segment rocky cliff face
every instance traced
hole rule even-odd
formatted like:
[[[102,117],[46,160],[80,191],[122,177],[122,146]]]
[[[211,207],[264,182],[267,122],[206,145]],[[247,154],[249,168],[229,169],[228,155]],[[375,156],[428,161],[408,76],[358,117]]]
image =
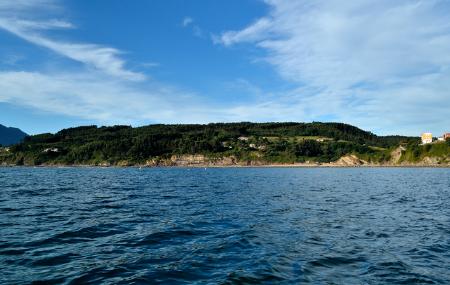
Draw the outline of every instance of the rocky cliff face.
[[[212,162],[204,156],[200,154],[195,154],[197,155],[174,155],[170,158],[170,162],[178,166],[198,165],[201,165],[209,163]]]
[[[392,152],[390,160],[383,163],[371,163],[358,157],[353,154],[344,156],[334,162],[326,163],[320,163],[312,161],[308,161],[304,163],[285,164],[279,163],[271,163],[260,160],[239,161],[236,157],[232,156],[226,157],[218,157],[212,158],[201,154],[179,155],[174,155],[167,159],[156,158],[147,160],[144,164],[134,164],[126,160],[123,160],[113,164],[106,162],[100,162],[93,164],[87,164],[81,166],[96,166],[105,167],[114,166],[125,167],[129,166],[150,167],[206,167],[261,166],[274,166],[281,167],[285,166],[300,167],[379,167],[383,166],[416,167],[450,167],[450,157],[446,158],[430,157],[425,157],[421,160],[413,163],[404,161],[401,161],[402,149],[398,148]],[[42,166],[64,166],[59,164],[45,164]],[[8,163],[2,163],[1,166],[8,166]],[[34,165],[30,164],[25,163],[25,165]]]
[[[377,164],[371,163],[365,160],[361,159],[355,155],[346,155],[334,162],[328,163],[320,163],[312,162],[289,164],[283,164],[269,163],[262,161],[255,160],[253,161],[239,161],[235,156],[216,158],[209,158],[202,154],[186,155],[174,155],[169,159],[156,160],[154,159],[147,161],[144,166],[150,167],[155,166],[170,166],[189,167],[240,166],[288,166],[311,167],[317,166],[330,167],[347,167],[370,166],[450,166],[450,162],[444,162],[437,158],[425,157],[422,161],[415,163],[399,163],[402,149],[396,149],[390,160],[385,163]]]
[[[390,159],[388,163],[389,164],[394,165],[399,163],[402,153],[405,149],[401,146],[400,146],[396,148],[396,149],[392,151],[390,155],[391,155]]]
[[[225,166],[260,166],[267,165],[267,163],[260,161],[239,161],[236,157],[232,156],[224,157],[217,157],[213,158],[200,154],[191,154],[189,155],[174,155],[169,159],[153,159],[147,160],[144,166],[150,167],[161,166],[168,166],[191,167],[211,167],[218,166],[216,167]]]
[[[340,159],[335,162],[331,163],[331,165],[338,166],[358,166],[367,165],[368,163],[369,162],[359,159],[357,156],[353,155],[347,155],[340,158]]]
[[[418,161],[413,162],[402,160],[402,156],[403,156],[406,150],[404,147],[400,146],[399,147],[392,151],[391,153],[391,157],[389,161],[385,163],[386,165],[399,166],[450,166],[450,155],[438,157],[434,156],[426,156],[421,159]]]
[[[238,165],[236,158],[232,156],[231,157],[213,158],[209,158],[201,154],[194,154],[192,155],[174,155],[169,159],[153,159],[146,161],[145,166],[181,166],[179,167],[188,166],[225,166]]]

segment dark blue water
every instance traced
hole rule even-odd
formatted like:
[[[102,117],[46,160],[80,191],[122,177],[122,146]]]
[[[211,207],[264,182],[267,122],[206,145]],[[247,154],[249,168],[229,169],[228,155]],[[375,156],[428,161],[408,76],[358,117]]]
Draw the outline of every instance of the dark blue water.
[[[199,169],[35,168],[0,168],[0,284],[167,284],[307,284],[450,284],[450,169],[349,168],[327,169],[287,169],[255,168],[233,169]]]

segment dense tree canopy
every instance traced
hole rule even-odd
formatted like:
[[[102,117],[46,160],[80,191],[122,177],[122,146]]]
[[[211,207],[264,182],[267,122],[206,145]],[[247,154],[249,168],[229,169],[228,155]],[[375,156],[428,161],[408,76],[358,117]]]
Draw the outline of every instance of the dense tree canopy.
[[[107,127],[87,126],[65,129],[53,134],[48,133],[26,137],[23,143],[17,144],[11,148],[9,155],[3,155],[0,159],[19,164],[31,164],[35,165],[47,163],[80,164],[94,164],[102,162],[115,163],[125,160],[131,163],[141,163],[152,158],[167,158],[173,155],[188,154],[203,154],[207,156],[233,156],[241,160],[254,159],[255,155],[261,160],[269,162],[299,162],[307,160],[320,161],[333,161],[348,153],[359,153],[375,159],[385,159],[387,149],[397,146],[401,143],[417,142],[418,138],[395,136],[381,137],[353,126],[341,123],[255,123],[243,122],[241,123],[219,123],[203,125],[198,124],[182,125],[166,125],[158,124],[135,128],[128,126],[117,126]]]

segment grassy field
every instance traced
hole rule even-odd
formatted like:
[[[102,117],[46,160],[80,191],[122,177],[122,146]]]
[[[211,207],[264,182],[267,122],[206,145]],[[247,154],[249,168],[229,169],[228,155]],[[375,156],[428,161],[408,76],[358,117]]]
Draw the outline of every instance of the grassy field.
[[[320,136],[303,136],[283,137],[276,137],[272,136],[274,137],[262,137],[270,142],[278,142],[284,140],[291,142],[299,142],[307,140],[325,141],[334,140],[331,138]]]

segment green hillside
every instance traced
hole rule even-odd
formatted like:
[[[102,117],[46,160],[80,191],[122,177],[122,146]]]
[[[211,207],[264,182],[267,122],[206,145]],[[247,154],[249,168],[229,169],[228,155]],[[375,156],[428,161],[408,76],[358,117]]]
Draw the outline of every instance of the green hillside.
[[[402,159],[410,161],[419,160],[426,154],[449,155],[448,143],[444,143],[442,147],[432,146],[428,149],[421,149],[418,145],[419,139],[415,137],[392,136],[382,137],[350,125],[339,123],[243,123],[221,123],[202,125],[152,125],[135,128],[127,126],[117,126],[107,127],[87,126],[65,129],[53,134],[48,133],[26,137],[24,142],[11,147],[8,151],[4,150],[0,152],[0,163],[23,165],[53,165],[57,164],[70,165],[116,165],[120,164],[133,165],[141,165],[151,160],[155,162],[167,160],[174,156],[197,154],[213,159],[232,157],[238,162],[258,161],[262,163],[297,163],[305,161],[323,163],[335,161],[344,155],[353,154],[369,162],[376,163],[388,161],[391,157],[391,152],[401,144],[409,146]]]

